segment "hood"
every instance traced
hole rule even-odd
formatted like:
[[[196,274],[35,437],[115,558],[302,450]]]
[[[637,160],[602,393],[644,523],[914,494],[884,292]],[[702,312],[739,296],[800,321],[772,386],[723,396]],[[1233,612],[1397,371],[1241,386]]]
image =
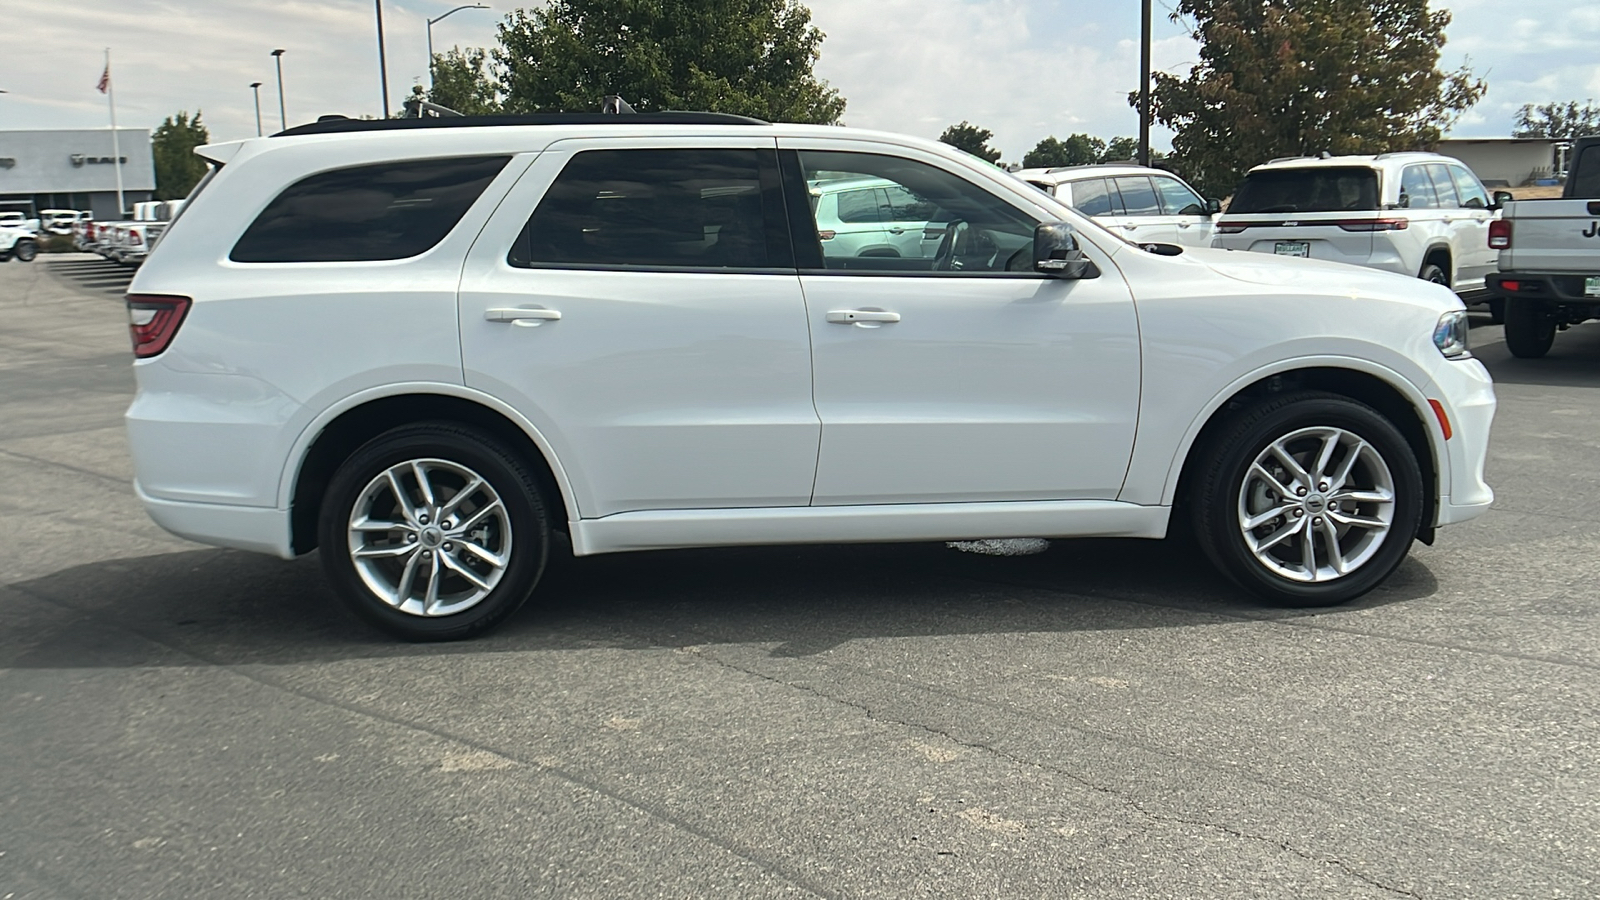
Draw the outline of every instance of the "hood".
[[[1440,310],[1463,307],[1462,302],[1450,289],[1402,275],[1342,263],[1299,258],[1283,258],[1256,252],[1201,248],[1186,250],[1184,255],[1225,277],[1250,284],[1280,287],[1299,293],[1321,293],[1352,297],[1363,296],[1415,300],[1439,306]]]

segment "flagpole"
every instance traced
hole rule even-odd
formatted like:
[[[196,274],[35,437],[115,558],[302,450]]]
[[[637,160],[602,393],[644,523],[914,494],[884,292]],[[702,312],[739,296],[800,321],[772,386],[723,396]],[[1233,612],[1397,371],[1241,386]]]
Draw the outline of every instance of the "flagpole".
[[[107,90],[110,113],[111,132],[113,148],[113,166],[116,174],[117,216],[119,221],[125,213],[122,167],[115,109],[114,80],[110,78],[110,63],[109,48],[105,49],[105,70],[107,74]]]

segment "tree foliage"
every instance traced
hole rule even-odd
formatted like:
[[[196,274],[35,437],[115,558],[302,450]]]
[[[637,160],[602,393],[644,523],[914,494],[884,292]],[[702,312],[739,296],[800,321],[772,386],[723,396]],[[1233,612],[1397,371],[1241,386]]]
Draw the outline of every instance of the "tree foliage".
[[[1538,105],[1526,104],[1517,113],[1513,136],[1520,138],[1548,138],[1570,140],[1578,137],[1600,133],[1600,106],[1596,106],[1592,99],[1581,105],[1574,101]]]
[[[168,200],[185,198],[206,172],[208,167],[205,161],[193,153],[194,148],[210,142],[209,130],[201,121],[201,113],[198,109],[192,119],[183,111],[168,117],[152,133],[152,153],[156,179],[155,199]]]
[[[452,109],[464,115],[492,115],[502,112],[499,87],[488,71],[488,56],[483,48],[470,48],[464,51],[459,48],[453,48],[445,53],[435,54],[431,64],[432,90],[426,94],[429,102]]]
[[[943,142],[992,163],[998,163],[1002,154],[999,150],[991,148],[987,143],[993,136],[992,131],[975,126],[964,120],[959,124],[950,126],[937,138]]]
[[[1052,135],[1042,140],[1022,158],[1023,168],[1042,168],[1083,165],[1100,162],[1107,146],[1104,140],[1087,134],[1075,133],[1063,141]]]
[[[1155,119],[1174,130],[1173,151],[1203,192],[1229,192],[1246,168],[1276,156],[1364,153],[1426,148],[1486,91],[1486,85],[1466,67],[1449,74],[1436,68],[1451,13],[1429,10],[1428,0],[1178,0],[1173,19],[1187,23],[1200,44],[1200,60],[1186,79],[1155,72],[1152,99]]]
[[[499,26],[498,45],[493,54],[507,112],[596,112],[606,95],[620,95],[640,112],[680,109],[743,114],[774,121],[834,124],[844,112],[845,99],[812,73],[824,34],[811,24],[811,12],[797,0],[554,0],[535,10],[517,9]]]

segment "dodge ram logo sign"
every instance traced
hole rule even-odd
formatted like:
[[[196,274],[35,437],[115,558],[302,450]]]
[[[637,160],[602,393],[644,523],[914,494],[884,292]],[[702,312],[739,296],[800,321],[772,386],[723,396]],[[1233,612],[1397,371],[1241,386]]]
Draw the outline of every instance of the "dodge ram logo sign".
[[[115,162],[123,164],[127,164],[127,156],[118,157],[104,156],[90,156],[82,154],[71,154],[69,158],[73,167],[81,167],[87,164],[111,164]]]

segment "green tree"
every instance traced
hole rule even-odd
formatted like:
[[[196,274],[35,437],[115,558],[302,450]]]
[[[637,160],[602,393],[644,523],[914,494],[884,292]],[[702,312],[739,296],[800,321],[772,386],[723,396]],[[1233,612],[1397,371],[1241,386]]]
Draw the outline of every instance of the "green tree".
[[[464,51],[459,48],[453,48],[447,52],[434,55],[431,65],[432,90],[426,93],[428,101],[466,115],[494,115],[502,112],[499,87],[488,70],[488,59],[486,51],[480,48],[470,48]]]
[[[1087,134],[1076,133],[1063,140],[1051,136],[1042,140],[1022,158],[1023,168],[1043,168],[1092,164],[1101,161],[1107,145],[1105,141]]]
[[[193,153],[194,148],[211,142],[208,130],[201,120],[201,113],[198,109],[192,119],[182,110],[175,116],[168,116],[152,134],[151,147],[156,179],[155,198],[161,200],[185,198],[207,171],[207,163]]]
[[[1600,107],[1596,106],[1592,99],[1580,106],[1576,101],[1538,105],[1526,104],[1517,113],[1513,136],[1520,138],[1548,138],[1568,140],[1587,135],[1600,133]]]
[[[987,142],[993,135],[992,131],[974,126],[964,120],[957,125],[948,126],[938,139],[943,142],[996,165],[1001,157],[1001,151],[989,147]]]
[[[1138,155],[1138,140],[1132,137],[1118,136],[1110,140],[1100,158],[1100,162],[1119,162],[1136,159]],[[1152,158],[1159,158],[1160,154],[1152,149]]]
[[[640,112],[680,109],[743,114],[774,121],[837,124],[846,100],[812,73],[824,34],[811,24],[811,12],[797,0],[552,0],[536,10],[517,9],[500,26],[494,58],[507,112],[597,112],[605,95],[620,95]]]
[[[1152,99],[1155,119],[1174,130],[1173,151],[1203,193],[1227,193],[1246,169],[1275,156],[1366,153],[1427,147],[1484,93],[1487,86],[1466,67],[1449,74],[1436,68],[1451,13],[1430,10],[1425,0],[1178,0],[1173,19],[1187,23],[1200,44],[1200,61],[1185,79],[1155,72]]]

